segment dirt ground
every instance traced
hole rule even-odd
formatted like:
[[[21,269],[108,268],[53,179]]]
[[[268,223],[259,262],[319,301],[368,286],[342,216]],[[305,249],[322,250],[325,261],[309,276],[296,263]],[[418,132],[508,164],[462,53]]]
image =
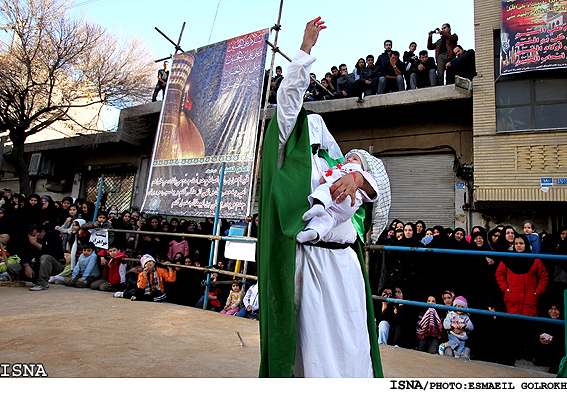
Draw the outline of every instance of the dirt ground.
[[[0,287],[0,337],[3,345],[0,349],[0,363],[42,363],[49,377],[63,378],[82,377],[96,378],[131,377],[222,378],[257,378],[260,357],[258,322],[246,319],[165,303],[133,302],[129,300],[113,298],[111,293],[51,285],[48,291],[30,292],[28,287]],[[543,372],[474,361],[444,357],[388,346],[380,347],[385,378],[552,378],[555,376]],[[244,348],[236,332],[239,331],[244,343]]]

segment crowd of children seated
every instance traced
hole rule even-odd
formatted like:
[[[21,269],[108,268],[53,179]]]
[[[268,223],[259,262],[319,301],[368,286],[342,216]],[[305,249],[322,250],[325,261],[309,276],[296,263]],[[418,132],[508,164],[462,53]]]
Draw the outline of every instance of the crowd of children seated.
[[[109,292],[115,297],[138,301],[167,302],[202,308],[206,298],[208,310],[258,320],[258,290],[253,280],[244,284],[230,276],[211,273],[208,295],[203,284],[208,274],[181,266],[208,266],[211,244],[207,239],[181,236],[175,234],[213,234],[213,219],[198,222],[190,220],[154,216],[146,217],[135,208],[120,212],[113,206],[100,210],[94,218],[95,205],[85,200],[67,197],[58,203],[48,196],[14,194],[7,190],[0,190],[0,235],[9,259],[0,266],[0,279],[7,280],[7,272],[16,278],[35,283],[29,290],[46,290],[50,284],[71,286]],[[481,254],[459,255],[387,251],[371,253],[369,275],[373,293],[384,297],[558,319],[563,319],[563,293],[567,288],[567,261],[533,258],[490,257]],[[531,360],[537,365],[547,365],[555,373],[565,351],[563,326],[439,309],[412,306],[384,301],[375,303],[375,313],[380,343],[460,357],[466,357],[512,365],[520,358]],[[428,227],[420,219],[414,224],[394,220],[377,240],[379,244],[388,245],[480,251],[495,251],[567,255],[567,227],[552,235],[544,231],[538,234],[534,223],[526,220],[520,233],[511,226],[499,225],[488,231],[482,226],[474,226],[470,235],[463,228],[449,229],[438,226]],[[91,232],[98,229],[119,229],[127,232],[109,232],[108,248],[98,248],[91,240]],[[234,271],[234,261],[225,260],[221,241],[217,269]],[[494,346],[495,333],[506,332],[506,339]],[[220,233],[227,234],[232,223],[222,220]],[[259,218],[255,215],[250,236],[256,237]],[[256,275],[255,265],[249,262],[247,274]],[[136,230],[149,231],[153,234],[127,233]]]

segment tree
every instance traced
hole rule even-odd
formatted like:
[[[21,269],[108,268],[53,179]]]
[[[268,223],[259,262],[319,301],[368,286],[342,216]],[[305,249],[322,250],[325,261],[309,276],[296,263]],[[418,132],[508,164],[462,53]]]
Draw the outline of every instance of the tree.
[[[28,168],[24,159],[24,145],[26,138],[41,131],[57,121],[80,123],[72,116],[73,108],[108,105],[120,108],[148,101],[155,70],[151,57],[145,46],[136,38],[121,39],[117,34],[109,32],[84,18],[70,17],[70,10],[74,3],[63,0],[0,0],[0,26],[7,26],[12,35],[12,42],[9,48],[0,48],[0,132],[8,132],[13,145],[13,154],[22,192],[29,193],[30,186]]]

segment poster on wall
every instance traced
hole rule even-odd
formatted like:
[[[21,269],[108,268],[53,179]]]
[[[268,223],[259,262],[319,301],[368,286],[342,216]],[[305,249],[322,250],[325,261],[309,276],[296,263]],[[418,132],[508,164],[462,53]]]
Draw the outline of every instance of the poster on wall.
[[[220,218],[244,218],[249,212],[249,203],[253,177],[254,156],[263,84],[269,30],[265,29],[174,56],[155,141],[148,184],[142,209],[146,213],[178,216],[211,217],[215,215],[222,162],[226,163],[220,210]]]
[[[501,39],[501,74],[508,74],[529,71],[567,67],[567,0],[501,0],[502,14]]]

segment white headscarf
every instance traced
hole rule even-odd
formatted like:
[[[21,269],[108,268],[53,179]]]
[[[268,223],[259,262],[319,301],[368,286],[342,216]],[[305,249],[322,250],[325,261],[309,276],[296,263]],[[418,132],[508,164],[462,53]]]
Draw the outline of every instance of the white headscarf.
[[[373,156],[365,150],[353,149],[345,156],[345,160],[350,154],[355,153],[360,157],[366,171],[372,174],[377,184],[378,190],[378,201],[374,203],[372,215],[372,230],[371,239],[372,243],[376,243],[380,235],[387,225],[391,201],[391,194],[389,178],[382,161],[376,157]]]

